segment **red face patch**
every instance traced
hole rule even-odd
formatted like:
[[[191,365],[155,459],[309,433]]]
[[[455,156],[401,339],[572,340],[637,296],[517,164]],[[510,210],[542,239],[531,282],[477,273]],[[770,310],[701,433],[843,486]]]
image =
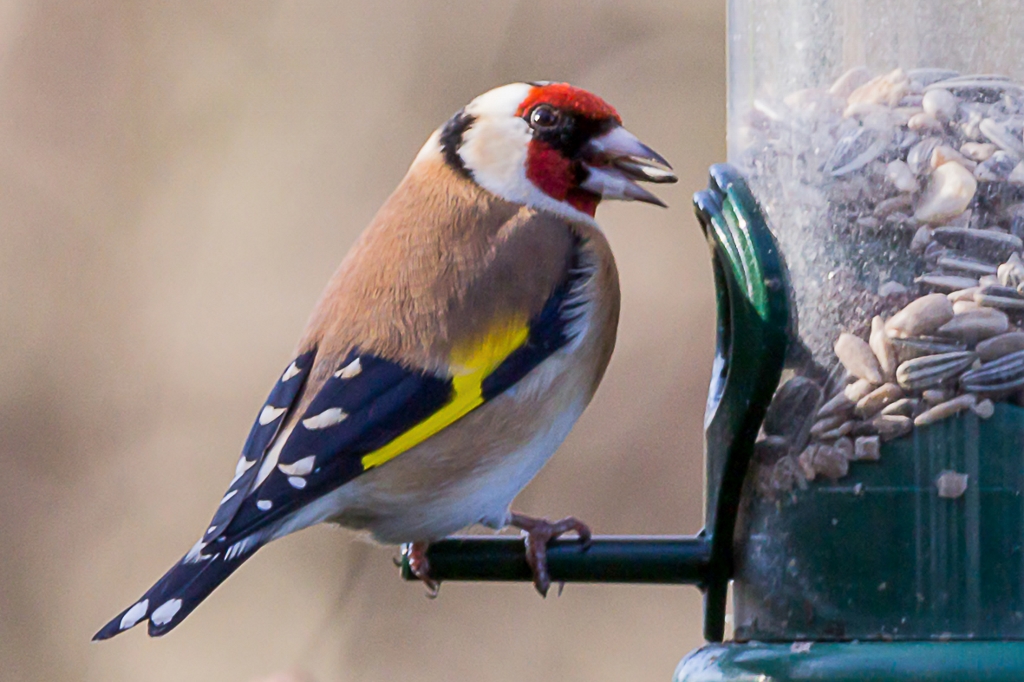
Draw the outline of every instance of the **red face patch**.
[[[565,83],[552,84],[535,86],[519,106],[516,115],[523,116],[534,107],[540,104],[547,104],[555,108],[596,120],[612,119],[621,125],[621,119],[616,110],[602,99],[587,91]]]
[[[529,144],[526,165],[526,176],[536,187],[552,198],[565,202],[582,212],[593,216],[601,197],[579,188],[576,183],[577,175],[574,163],[560,151],[541,139],[534,138]],[[547,105],[575,118],[588,119],[595,122],[613,121],[621,126],[621,120],[617,112],[603,100],[589,92],[564,83],[534,86],[518,108],[516,116],[526,117],[537,105]]]
[[[571,162],[563,155],[541,141],[533,140],[529,145],[526,176],[536,187],[558,201],[565,201],[575,208],[593,217],[600,200],[599,196],[575,186],[575,174]]]

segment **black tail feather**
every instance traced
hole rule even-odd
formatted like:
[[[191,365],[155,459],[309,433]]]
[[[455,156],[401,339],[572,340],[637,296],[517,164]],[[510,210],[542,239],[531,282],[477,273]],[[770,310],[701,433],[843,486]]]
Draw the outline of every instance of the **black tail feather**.
[[[106,640],[129,629],[139,623],[149,620],[148,632],[150,636],[160,636],[167,633],[183,621],[207,596],[236,570],[249,557],[258,549],[259,544],[227,560],[223,552],[195,561],[180,560],[138,600],[130,607],[119,614],[93,636],[93,641]]]

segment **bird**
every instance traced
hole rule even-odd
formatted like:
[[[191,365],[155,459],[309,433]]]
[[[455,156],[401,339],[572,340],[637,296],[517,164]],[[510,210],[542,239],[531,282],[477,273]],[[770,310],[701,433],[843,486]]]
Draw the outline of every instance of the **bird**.
[[[536,588],[545,596],[550,585],[545,549],[548,540],[572,531],[589,543],[590,528],[573,517],[553,522],[510,511],[513,500],[559,447],[595,393],[611,357],[617,333],[620,299],[618,276],[610,245],[593,217],[601,199],[665,204],[637,182],[676,182],[670,164],[623,127],[618,111],[598,96],[563,82],[531,81],[499,86],[473,99],[430,135],[402,180],[348,252],[326,286],[289,361],[251,427],[229,485],[201,539],[142,596],[98,631],[94,640],[108,639],[146,621],[150,637],[163,635],[177,626],[224,580],[266,543],[315,524],[332,521],[381,543],[406,547],[412,572],[436,592],[425,551],[429,544],[472,525],[521,529]]]

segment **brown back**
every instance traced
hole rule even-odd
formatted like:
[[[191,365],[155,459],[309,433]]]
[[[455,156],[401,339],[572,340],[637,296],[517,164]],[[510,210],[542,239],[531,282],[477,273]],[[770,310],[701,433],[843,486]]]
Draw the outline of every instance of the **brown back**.
[[[563,219],[499,199],[454,172],[439,157],[416,164],[376,215],[332,277],[314,311],[299,348],[299,353],[315,344],[320,350],[309,388],[314,390],[353,347],[415,367],[445,371],[452,350],[487,335],[495,326],[516,320],[524,322],[538,313],[563,276],[573,243],[570,225]]]

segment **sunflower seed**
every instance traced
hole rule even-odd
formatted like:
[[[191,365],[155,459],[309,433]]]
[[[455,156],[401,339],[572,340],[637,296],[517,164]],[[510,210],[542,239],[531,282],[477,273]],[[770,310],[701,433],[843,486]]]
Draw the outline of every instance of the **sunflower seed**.
[[[877,385],[883,383],[883,377],[878,361],[868,343],[853,334],[842,332],[834,345],[835,354],[850,374]]]
[[[962,256],[946,255],[942,255],[936,260],[936,264],[941,268],[963,272],[975,276],[996,275],[998,267],[996,264],[984,262]]]
[[[895,212],[901,209],[910,208],[912,204],[912,197],[908,194],[901,194],[894,197],[880,201],[876,206],[874,211],[874,215],[880,217],[886,217]],[[916,179],[913,181],[916,183]]]
[[[1024,299],[1016,295],[1012,297],[997,296],[985,294],[979,292],[975,297],[975,301],[981,306],[1006,310],[1024,310]]]
[[[814,438],[821,438],[823,434],[833,430],[839,427],[847,421],[847,416],[838,413],[817,420],[812,426],[810,430],[810,435]]]
[[[974,301],[974,294],[980,291],[980,287],[976,286],[963,289],[957,290],[947,294],[947,298],[954,304],[961,301]]]
[[[1014,168],[1020,161],[1020,157],[1000,150],[995,152],[989,159],[976,166],[973,171],[975,176],[979,181],[990,182],[994,182],[1007,181]]]
[[[910,417],[914,416],[918,411],[920,401],[913,398],[903,398],[892,403],[881,410],[881,415],[900,415]]]
[[[893,345],[901,362],[926,356],[962,351],[966,350],[967,344],[954,340],[927,336],[929,337],[899,338],[892,338]]]
[[[765,464],[772,464],[788,453],[789,449],[789,443],[785,438],[778,436],[768,436],[755,443],[753,455],[757,462]]]
[[[888,405],[904,397],[903,390],[897,385],[893,383],[888,383],[879,387],[864,397],[857,403],[854,411],[855,415],[862,419],[866,419],[875,415]]]
[[[1020,331],[1011,331],[1006,333],[995,336],[978,343],[975,349],[980,360],[987,362],[1000,358],[1015,352],[1024,350],[1024,332]]]
[[[820,420],[826,417],[832,417],[838,415],[848,416],[852,411],[855,406],[856,402],[849,399],[846,395],[844,391],[840,391],[823,405],[817,412],[816,418]]]
[[[953,305],[954,313],[957,314],[971,310],[975,310],[981,308],[981,305],[973,300],[963,301],[954,302]]]
[[[994,308],[984,308],[968,311],[955,315],[952,319],[937,330],[938,334],[951,336],[964,341],[969,344],[1006,332],[1009,328],[1009,321],[1006,313]]]
[[[1004,396],[1024,386],[1024,350],[1009,353],[995,360],[983,364],[978,368],[964,373],[960,379],[960,384],[965,390],[974,392],[984,395]]]
[[[913,254],[923,254],[933,239],[933,229],[927,226],[919,226],[915,232],[909,247],[909,251]]]
[[[874,353],[883,377],[887,382],[895,379],[895,372],[898,362],[894,346],[885,331],[883,318],[876,316],[872,319],[869,340],[869,346]]]
[[[952,304],[944,294],[930,294],[914,300],[888,320],[885,325],[886,333],[891,337],[909,337],[927,335],[932,333],[953,318]]]
[[[765,434],[782,436],[791,441],[796,440],[799,433],[804,427],[804,419],[811,418],[821,398],[821,388],[813,381],[804,377],[795,376],[780,387],[765,414],[763,426]]]
[[[948,275],[940,273],[929,273],[916,278],[915,282],[940,290],[953,291],[960,289],[972,287],[978,285],[978,280],[973,278],[957,275]]]
[[[1002,149],[1015,155],[1019,158],[1024,155],[1024,144],[1015,136],[1001,123],[991,118],[984,118],[979,125],[980,132],[988,139]]]
[[[919,415],[914,419],[914,425],[919,427],[931,424],[954,415],[962,411],[972,408],[977,403],[977,398],[972,394],[968,393],[957,397],[948,401],[938,404]]]
[[[968,253],[978,258],[1003,262],[1012,255],[1024,249],[1024,241],[1014,235],[985,230],[956,227],[943,226],[932,229],[932,235],[935,241],[941,245]]]
[[[917,142],[909,149],[906,160],[907,167],[916,175],[921,175],[930,169],[930,164],[931,156],[935,148],[943,143],[941,139],[933,137],[927,137]]]
[[[897,380],[900,386],[906,390],[915,391],[940,386],[970,367],[977,357],[976,353],[969,351],[960,351],[916,358],[902,363],[897,369]]]
[[[879,156],[889,144],[889,140],[878,131],[865,127],[861,127],[851,135],[842,139],[835,147],[832,154],[824,165],[823,170],[835,177],[840,177],[846,175],[862,168]]]
[[[872,391],[878,385],[864,379],[860,379],[845,387],[843,391],[844,395],[850,400],[855,403]]]
[[[946,401],[952,397],[952,391],[948,389],[940,389],[927,389],[922,392],[921,399],[927,406],[933,406]]]
[[[846,422],[833,429],[822,432],[818,435],[818,438],[823,441],[829,441],[837,439],[850,434],[857,423],[856,421],[851,420]]]

